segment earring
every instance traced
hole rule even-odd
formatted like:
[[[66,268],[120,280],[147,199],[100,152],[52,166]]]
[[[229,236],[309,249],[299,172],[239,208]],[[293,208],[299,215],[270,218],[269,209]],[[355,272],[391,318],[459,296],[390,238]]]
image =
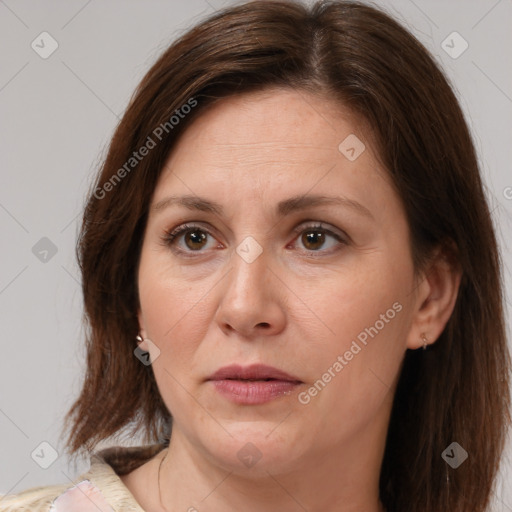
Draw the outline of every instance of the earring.
[[[139,333],[136,337],[137,342],[142,342],[143,340],[143,339],[140,335]]]
[[[421,334],[421,338],[423,343],[423,350],[426,350],[427,348],[428,340],[425,334]]]

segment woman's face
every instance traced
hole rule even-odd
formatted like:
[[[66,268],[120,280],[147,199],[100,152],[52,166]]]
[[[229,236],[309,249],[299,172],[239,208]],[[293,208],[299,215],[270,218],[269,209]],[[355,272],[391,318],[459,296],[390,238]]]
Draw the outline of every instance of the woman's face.
[[[174,418],[173,436],[202,456],[228,469],[254,466],[274,473],[302,467],[328,455],[364,460],[383,447],[396,380],[406,348],[412,344],[411,332],[417,301],[407,222],[399,199],[375,157],[366,136],[339,105],[303,92],[270,90],[222,100],[201,115],[183,135],[166,164],[152,198],[138,274],[141,335],[148,340],[141,346],[152,353],[154,374],[163,400]],[[232,373],[216,381],[208,380],[217,370],[233,364],[245,367],[262,363],[287,373],[300,383],[281,380],[251,383]]]

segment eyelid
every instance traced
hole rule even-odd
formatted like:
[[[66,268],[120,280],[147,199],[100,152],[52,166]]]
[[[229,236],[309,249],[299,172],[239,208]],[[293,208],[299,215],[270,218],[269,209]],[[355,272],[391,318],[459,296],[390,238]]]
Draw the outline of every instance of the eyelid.
[[[181,224],[174,228],[165,231],[162,237],[162,242],[164,246],[169,247],[175,252],[183,255],[186,257],[196,257],[207,252],[202,250],[194,251],[184,250],[176,246],[176,240],[184,234],[195,229],[205,233],[213,238],[217,239],[215,235],[212,233],[212,229],[204,227],[201,223],[193,222]],[[336,239],[340,245],[347,245],[352,241],[345,232],[319,221],[305,220],[300,223],[297,227],[293,229],[293,233],[299,235],[308,229],[322,231]],[[316,251],[303,249],[300,252],[319,257],[323,255],[333,254],[333,250]],[[291,243],[293,243],[298,239],[295,237]]]
[[[205,251],[186,251],[177,247],[175,243],[178,238],[189,231],[197,230],[198,231],[202,231],[211,237],[216,239],[212,229],[204,227],[201,223],[192,222],[188,223],[184,223],[165,231],[162,237],[162,242],[164,246],[173,248],[172,250],[181,254],[192,255],[196,252],[198,254]]]
[[[330,225],[320,221],[304,221],[295,228],[294,228],[293,232],[299,234],[308,229],[315,230],[321,230],[333,236],[340,241],[347,243],[351,241],[349,236],[343,231]]]

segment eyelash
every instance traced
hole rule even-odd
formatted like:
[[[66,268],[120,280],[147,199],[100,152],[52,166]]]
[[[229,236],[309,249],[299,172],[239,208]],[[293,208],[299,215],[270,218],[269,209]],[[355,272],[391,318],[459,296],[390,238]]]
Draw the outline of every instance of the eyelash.
[[[200,231],[214,238],[214,236],[206,229],[200,225],[192,224],[184,224],[172,230],[166,231],[162,238],[162,241],[165,246],[170,246],[174,252],[181,254],[186,257],[197,257],[193,255],[195,253],[199,254],[205,251],[197,250],[199,251],[185,250],[176,247],[176,243],[181,235],[188,233],[186,232]],[[298,234],[294,241],[303,233],[307,231],[316,231],[331,236],[338,241],[340,245],[348,245],[348,236],[343,237],[332,231],[326,228],[320,223],[316,223],[309,225],[302,225],[293,231]],[[333,250],[332,248],[328,251],[317,251],[304,249],[303,251],[314,257],[318,257],[318,253],[326,253],[329,255],[340,248],[338,247]]]

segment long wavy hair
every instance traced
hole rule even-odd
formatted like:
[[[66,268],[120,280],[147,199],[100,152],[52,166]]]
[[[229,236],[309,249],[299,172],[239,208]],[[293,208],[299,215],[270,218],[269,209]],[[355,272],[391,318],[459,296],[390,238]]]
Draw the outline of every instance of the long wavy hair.
[[[310,6],[290,1],[253,1],[219,11],[185,33],[162,54],[140,83],[114,135],[107,154],[87,201],[77,251],[82,274],[86,326],[87,366],[81,394],[66,415],[67,451],[73,456],[120,432],[143,433],[148,443],[165,437],[172,427],[172,418],[160,396],[151,366],[145,366],[134,356],[138,303],[136,276],[149,203],[165,161],[186,127],[217,99],[276,86],[308,92],[342,104],[368,123],[380,157],[404,204],[411,235],[411,255],[418,272],[434,249],[442,244],[454,246],[462,276],[456,307],[441,337],[426,351],[407,351],[397,386],[380,477],[380,497],[389,512],[481,512],[488,507],[510,421],[510,359],[505,335],[500,257],[473,144],[464,116],[449,82],[424,46],[394,19],[379,9],[353,1],[319,1]],[[470,454],[468,460],[455,470],[448,466],[440,454],[455,440]]]

